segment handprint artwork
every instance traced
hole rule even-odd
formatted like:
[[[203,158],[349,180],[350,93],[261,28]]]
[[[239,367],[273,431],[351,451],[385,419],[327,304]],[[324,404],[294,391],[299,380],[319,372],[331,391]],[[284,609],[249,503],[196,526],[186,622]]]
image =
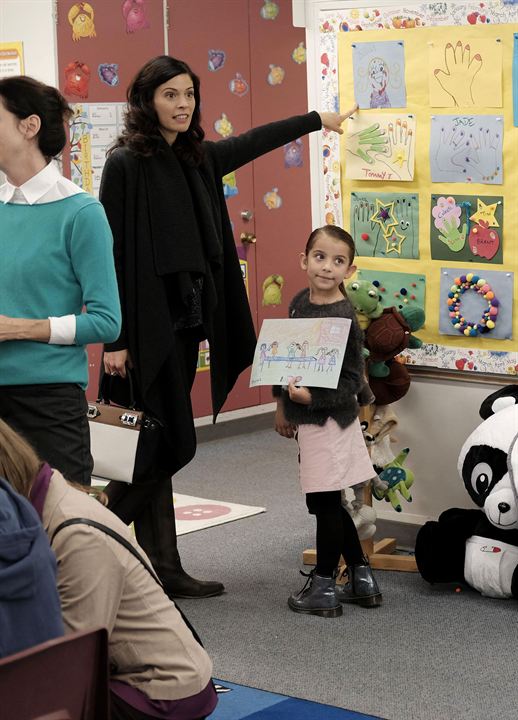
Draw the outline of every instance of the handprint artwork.
[[[356,42],[352,44],[352,52],[355,100],[360,108],[406,108],[405,69],[404,45],[402,41],[384,41],[382,42]]]
[[[345,141],[346,163],[345,178],[381,181],[412,181],[414,173],[415,139],[415,119],[413,115],[370,113],[359,113],[348,119]]]
[[[502,43],[497,39],[468,38],[467,40],[436,42],[429,44],[429,69],[430,107],[502,107]]]
[[[475,196],[459,195],[446,197],[432,194],[430,231],[432,259],[471,261],[502,263],[503,201],[502,196]]]
[[[415,259],[419,257],[419,208],[418,195],[411,193],[385,193],[351,192],[351,209],[350,214],[351,232],[356,241],[356,249],[359,256],[374,257],[387,257],[406,259]]]
[[[432,182],[452,182],[494,184],[503,184],[502,142],[504,129],[502,116],[482,115],[478,116],[432,115],[430,139],[430,169]]]

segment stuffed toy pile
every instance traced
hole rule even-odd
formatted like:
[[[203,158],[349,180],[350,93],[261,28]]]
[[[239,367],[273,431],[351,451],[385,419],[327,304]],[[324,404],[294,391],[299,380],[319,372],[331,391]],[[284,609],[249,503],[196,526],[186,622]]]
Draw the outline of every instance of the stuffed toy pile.
[[[416,562],[422,577],[430,583],[451,582],[465,582],[485,596],[496,598],[518,598],[518,385],[510,385],[486,397],[479,410],[483,421],[471,434],[462,447],[458,462],[458,469],[465,487],[478,509],[449,509],[442,513],[437,521],[427,522],[419,531],[416,542]]]
[[[345,288],[346,294],[354,308],[356,316],[365,335],[365,344],[369,385],[376,399],[376,405],[387,405],[401,399],[408,391],[410,384],[410,376],[406,367],[395,360],[396,356],[408,348],[420,348],[423,342],[412,333],[424,326],[425,318],[424,310],[418,306],[389,307],[384,308],[376,286],[365,280],[352,280]]]

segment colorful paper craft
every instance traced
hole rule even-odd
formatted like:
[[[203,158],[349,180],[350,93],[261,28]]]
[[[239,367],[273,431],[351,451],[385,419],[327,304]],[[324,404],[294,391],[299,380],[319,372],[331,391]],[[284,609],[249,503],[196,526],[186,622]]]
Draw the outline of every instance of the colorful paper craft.
[[[503,184],[503,175],[502,145],[504,126],[503,117],[488,115],[469,116],[449,115],[437,115],[431,117],[430,151],[431,182],[469,182],[485,184]]]
[[[385,41],[383,42],[359,42],[352,45],[354,83],[355,99],[360,108],[406,108],[405,69],[404,46],[403,41]]]
[[[287,385],[291,382],[299,386],[336,388],[338,383],[351,323],[349,318],[322,318],[288,319],[264,319],[259,335],[253,362],[250,383],[250,388],[262,385]]]
[[[480,268],[449,267],[441,268],[440,287],[439,330],[440,334],[453,335],[460,339],[464,336],[469,338],[470,343],[477,342],[479,337],[487,337],[492,339],[512,339],[512,315],[514,274],[510,272],[498,272]]]
[[[410,193],[373,193],[351,192],[351,229],[358,255],[376,257],[387,257],[406,259],[415,259],[419,257],[419,222],[418,215],[419,211],[418,196]]]
[[[358,113],[348,119],[345,141],[345,177],[351,179],[374,181],[412,181],[414,173],[415,139],[415,116],[407,114],[372,113]]]
[[[384,308],[393,306],[400,310],[406,306],[416,305],[424,309],[425,305],[426,279],[424,275],[420,274],[380,271],[361,269],[356,273],[359,279],[368,281],[376,286],[379,292],[379,297]]]
[[[464,108],[487,107],[502,107],[502,44],[499,38],[484,38],[466,36],[465,32],[457,28],[453,29],[444,28],[444,33],[440,41],[435,41],[429,44],[429,71],[430,107],[459,107]]]
[[[430,235],[431,255],[432,259],[495,264],[503,262],[503,196],[482,196],[462,195],[448,196],[432,195],[431,202]]]

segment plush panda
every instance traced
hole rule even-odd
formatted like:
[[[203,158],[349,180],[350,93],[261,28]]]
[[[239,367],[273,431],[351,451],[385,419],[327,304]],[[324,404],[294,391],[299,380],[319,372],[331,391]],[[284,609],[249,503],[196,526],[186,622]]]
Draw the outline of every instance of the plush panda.
[[[486,596],[497,598],[518,598],[518,385],[510,385],[490,395],[481,405],[480,412],[483,421],[471,434],[462,447],[458,462],[458,470],[468,493],[479,509],[470,510],[453,508],[442,513],[437,521],[428,522],[419,530],[416,541],[416,562],[422,577],[430,583],[447,582],[465,582]]]

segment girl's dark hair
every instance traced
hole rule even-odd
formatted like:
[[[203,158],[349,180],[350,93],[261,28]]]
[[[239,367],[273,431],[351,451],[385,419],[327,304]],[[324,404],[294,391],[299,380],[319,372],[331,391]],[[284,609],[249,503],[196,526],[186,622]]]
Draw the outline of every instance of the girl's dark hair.
[[[150,156],[158,152],[163,139],[159,129],[158,117],[153,104],[155,89],[177,75],[186,74],[190,76],[194,87],[195,106],[189,128],[184,132],[179,133],[173,146],[176,152],[193,164],[198,165],[203,157],[202,142],[205,134],[200,124],[200,81],[185,62],[163,54],[150,60],[139,70],[127,90],[127,105],[124,130],[112,149],[116,147],[126,146],[137,155]]]
[[[327,225],[313,230],[308,239],[305,250],[305,254],[307,255],[314,245],[318,236],[321,234],[326,234],[332,237],[333,239],[344,242],[348,247],[350,255],[350,264],[353,263],[356,250],[354,241],[351,235],[343,229],[334,225]]]
[[[21,120],[25,119],[31,115],[37,115],[41,122],[41,127],[36,137],[39,149],[45,158],[49,160],[59,155],[65,146],[66,140],[65,122],[69,120],[72,115],[72,111],[65,99],[57,89],[40,82],[28,76],[15,76],[0,79],[0,98],[7,110]]]

